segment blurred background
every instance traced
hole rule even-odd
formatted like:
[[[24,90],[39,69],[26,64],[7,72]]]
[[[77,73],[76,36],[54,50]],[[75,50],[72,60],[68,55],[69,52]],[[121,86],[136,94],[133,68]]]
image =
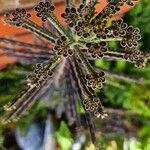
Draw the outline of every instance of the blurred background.
[[[150,150],[150,61],[144,69],[135,68],[134,65],[124,61],[107,61],[97,60],[94,62],[90,62],[99,67],[101,67],[108,70],[108,72],[115,72],[116,78],[109,78],[109,84],[105,85],[104,89],[99,92],[99,96],[102,100],[102,102],[108,112],[109,116],[103,120],[95,120],[95,124],[97,128],[97,139],[101,146],[101,150]],[[27,115],[22,117],[18,122],[5,125],[0,124],[0,149],[5,150],[53,150],[93,150],[95,149],[91,142],[89,132],[86,126],[78,133],[77,133],[73,123],[71,123],[71,118],[65,116],[67,115],[62,99],[57,90],[52,87],[50,87],[49,91],[32,107]],[[5,44],[0,42],[0,117],[4,114],[3,105],[7,103],[20,91],[25,88],[25,76],[34,69],[34,63],[22,57],[17,57],[16,52],[10,53],[5,53],[4,48]],[[26,8],[32,15],[32,19],[39,24],[41,24],[40,20],[37,19],[32,9],[40,0],[0,0],[0,38],[7,38],[21,41],[29,43],[33,43],[37,42],[38,37],[35,36],[27,31],[6,25],[3,21],[3,16],[6,11],[11,11],[17,7]],[[122,17],[129,25],[140,28],[142,37],[139,47],[143,52],[150,52],[150,4],[150,0],[140,0],[133,9],[126,6],[122,7],[121,11],[115,15],[115,19]],[[63,20],[60,16],[64,9],[65,4],[63,0],[54,0],[56,7],[56,15],[62,24],[64,24]],[[98,12],[108,3],[104,0],[96,8]],[[110,46],[115,49],[119,47],[117,43],[111,42]],[[79,111],[82,119],[83,110],[78,106]],[[12,48],[8,41],[9,48]],[[84,123],[84,119],[80,121]],[[17,49],[19,47],[12,47]],[[51,104],[54,107],[50,107]]]

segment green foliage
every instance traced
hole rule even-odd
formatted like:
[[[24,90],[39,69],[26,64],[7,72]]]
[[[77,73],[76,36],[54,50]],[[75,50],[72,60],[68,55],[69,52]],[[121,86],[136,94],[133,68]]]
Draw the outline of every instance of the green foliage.
[[[56,133],[56,137],[57,139],[61,150],[69,150],[71,147],[73,140],[71,136],[70,129],[69,131],[68,127],[66,123],[62,121],[59,128]]]

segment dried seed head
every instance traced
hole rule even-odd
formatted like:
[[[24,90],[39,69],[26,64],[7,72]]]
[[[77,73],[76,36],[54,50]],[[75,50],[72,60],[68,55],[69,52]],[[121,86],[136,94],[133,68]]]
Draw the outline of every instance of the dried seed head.
[[[102,71],[101,73],[97,73],[96,75],[91,74],[87,74],[85,77],[85,78],[87,82],[87,86],[93,89],[94,90],[97,88],[102,88],[103,87],[103,83],[105,82],[104,74]]]
[[[26,12],[26,10],[25,9],[21,9],[17,8],[14,12],[11,13],[13,14],[10,14],[6,13],[5,15],[5,19],[7,22],[11,22],[17,26],[20,26],[28,20],[31,16],[31,14]]]
[[[37,11],[37,16],[38,18],[39,16],[44,23],[47,19],[48,15],[54,12],[55,8],[55,6],[49,2],[45,2],[44,4],[44,2],[40,2],[35,8],[36,13]]]

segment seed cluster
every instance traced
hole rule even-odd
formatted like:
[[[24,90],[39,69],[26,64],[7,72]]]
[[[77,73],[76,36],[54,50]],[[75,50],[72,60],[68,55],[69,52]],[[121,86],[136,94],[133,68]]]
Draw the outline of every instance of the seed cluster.
[[[138,46],[138,42],[141,38],[140,31],[138,28],[134,28],[131,26],[130,26],[126,29],[126,33],[121,42],[121,45],[124,47],[128,46],[128,47],[132,48],[133,47],[137,47]]]
[[[43,22],[45,22],[47,20],[48,14],[53,13],[55,9],[55,7],[52,3],[48,2],[43,3],[45,2],[41,2],[35,7],[35,11],[37,12],[37,17],[40,17]]]
[[[112,21],[111,30],[112,28],[112,33],[114,37],[122,37],[126,35],[126,30],[128,26],[126,23],[123,23],[123,19],[121,19],[117,20],[116,21],[114,20]]]
[[[81,4],[78,8],[73,7],[69,7],[65,9],[65,14],[64,12],[61,16],[66,20],[66,22],[70,28],[75,32],[73,33],[80,37],[82,36],[82,37],[86,38],[90,36],[91,30],[89,30],[90,22],[89,24],[90,20],[94,14],[94,10],[92,9],[91,9],[90,5],[83,6],[85,5]]]
[[[36,67],[35,71],[34,69],[34,74],[32,75],[27,76],[27,81],[29,86],[34,86],[34,85],[38,87],[39,87],[43,80],[45,80],[49,77],[53,75],[52,74],[51,70],[49,70],[45,68],[44,67],[42,64],[37,64]]]
[[[107,52],[108,49],[107,44],[107,43],[103,41],[104,42],[101,42],[97,44],[87,43],[86,46],[88,49],[87,48],[88,53],[92,56],[91,57],[95,58],[99,58],[103,57],[105,52]]]
[[[133,47],[137,47],[138,43],[138,42],[141,38],[140,31],[138,28],[133,28],[132,26],[128,26],[127,24],[123,22],[123,19],[120,19],[116,21],[112,21],[112,26],[110,28],[112,31],[112,35],[115,37],[122,37],[122,39],[120,43],[122,47],[128,47],[132,48]]]
[[[136,49],[132,49],[132,50],[124,55],[124,57],[125,59],[134,63],[135,63],[135,66],[138,67],[142,68],[145,67],[146,62],[147,60],[147,56],[146,55],[148,54],[145,54]]]
[[[53,49],[54,52],[56,52],[56,54],[64,57],[72,56],[74,53],[74,49],[70,48],[69,48],[68,44],[67,39],[65,36],[61,36],[60,38],[56,40],[55,45]]]
[[[105,76],[104,72],[99,72],[101,73],[93,74],[87,74],[85,77],[87,82],[87,86],[93,89],[94,90],[97,88],[102,88],[103,87],[103,83],[105,82],[104,74]]]
[[[123,5],[124,5],[124,3],[128,4],[129,6],[133,6],[135,4],[133,2],[138,0],[106,0],[108,1],[110,5],[114,6],[117,5],[116,9],[117,8],[118,8]]]
[[[31,14],[26,12],[26,10],[24,9],[17,8],[11,15],[7,13],[5,15],[7,20],[8,20],[12,22],[17,26],[20,26],[27,20],[31,17]]]
[[[93,98],[89,99],[85,99],[83,102],[84,107],[85,105],[85,110],[88,111],[92,112],[97,109],[99,104],[99,100],[96,98]]]
[[[85,110],[93,113],[95,117],[99,118],[99,117],[103,118],[107,116],[107,114],[102,110],[100,100],[96,97],[90,97],[92,98],[85,99],[83,102],[83,103]]]
[[[98,17],[100,16],[100,15],[104,17],[101,18],[108,18],[113,16],[116,12],[120,10],[120,7],[124,5],[125,3],[130,6],[133,6],[135,1],[138,1],[136,0],[107,0],[108,4],[103,11],[102,11]]]

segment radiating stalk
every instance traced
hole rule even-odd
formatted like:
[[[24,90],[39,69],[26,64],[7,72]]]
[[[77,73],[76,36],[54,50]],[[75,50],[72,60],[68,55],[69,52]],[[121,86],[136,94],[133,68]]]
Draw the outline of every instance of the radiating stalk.
[[[51,15],[48,15],[49,20],[51,23],[58,31],[60,33],[63,35],[64,35],[70,39],[73,40],[73,39],[70,34],[64,27],[65,26],[62,26],[54,14],[49,14]]]
[[[51,44],[55,43],[55,39],[57,38],[54,34],[47,30],[42,28],[42,27],[36,24],[30,20],[24,20],[24,22],[21,26],[21,27],[26,29],[29,30],[29,31],[34,33],[42,37],[48,41],[52,43]],[[6,18],[4,21],[9,24],[12,25],[16,25],[15,22],[11,21],[11,20]]]
[[[87,71],[91,73],[97,74],[97,73],[91,65],[88,60],[84,54],[85,53],[81,53],[83,52],[78,48],[76,46],[76,50],[78,55],[85,67],[86,69],[87,67]]]
[[[28,48],[29,48],[33,49],[31,48],[36,49],[42,49],[46,51],[47,50],[49,50],[48,47],[39,45],[36,45],[28,43],[22,42],[15,40],[4,38],[0,37],[0,43],[3,43],[8,44],[14,46],[19,46],[25,48],[23,47]]]
[[[96,66],[96,70],[102,71],[105,72],[106,76],[109,76],[110,78],[110,76],[115,78],[123,80],[128,82],[132,82],[140,84],[143,84],[145,81],[142,79],[136,79],[127,75],[122,74],[114,72],[108,71],[108,70],[97,67]]]
[[[45,55],[43,52],[43,54],[39,52],[33,52],[29,50],[28,52],[27,52],[23,50],[18,50],[11,48],[0,46],[1,51],[2,50],[7,54],[11,56],[20,57],[18,56],[22,57],[29,58],[34,58],[41,59],[39,58],[46,59],[50,59],[50,55],[51,56],[49,52],[49,54],[45,52]]]

